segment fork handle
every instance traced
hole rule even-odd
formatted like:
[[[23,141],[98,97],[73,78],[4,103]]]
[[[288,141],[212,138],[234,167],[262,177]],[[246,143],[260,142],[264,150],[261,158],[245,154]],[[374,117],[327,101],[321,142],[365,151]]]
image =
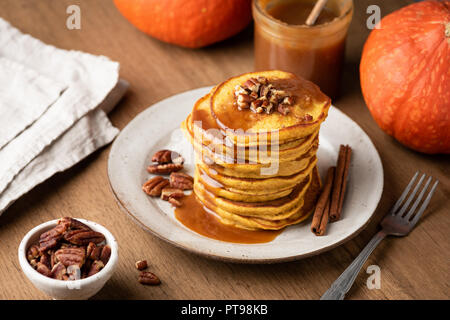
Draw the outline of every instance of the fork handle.
[[[343,300],[346,294],[350,289],[362,267],[372,252],[377,246],[387,235],[382,229],[376,234],[374,236],[357,257],[343,273],[339,277],[324,294],[319,300]]]

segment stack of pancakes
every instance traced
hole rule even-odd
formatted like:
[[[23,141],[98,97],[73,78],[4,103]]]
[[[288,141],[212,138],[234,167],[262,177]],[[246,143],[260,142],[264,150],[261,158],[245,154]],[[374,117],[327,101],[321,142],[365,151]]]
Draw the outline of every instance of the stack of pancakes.
[[[321,92],[317,86],[290,73],[278,71],[250,73],[232,78],[213,88],[208,94],[197,101],[192,112],[182,124],[182,128],[191,142],[196,152],[196,168],[194,180],[194,191],[197,198],[207,210],[217,215],[222,223],[249,230],[260,229],[276,230],[305,220],[314,209],[321,186],[320,179],[316,165],[317,159],[316,155],[320,125],[326,118],[331,100]],[[248,80],[249,79],[264,78],[275,88],[288,93],[295,99],[289,110],[286,115],[276,111],[257,113],[248,108],[242,109],[236,105],[236,89]]]

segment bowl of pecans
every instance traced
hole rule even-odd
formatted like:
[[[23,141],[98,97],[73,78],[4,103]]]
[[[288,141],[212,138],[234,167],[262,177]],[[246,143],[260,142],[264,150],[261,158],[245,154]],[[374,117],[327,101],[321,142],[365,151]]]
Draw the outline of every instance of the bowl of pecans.
[[[47,222],[37,226],[27,233],[19,245],[18,255],[21,268],[29,280],[40,290],[55,299],[65,299],[76,300],[87,299],[96,294],[112,276],[118,261],[118,244],[112,234],[105,228],[97,223],[82,219],[65,217],[60,219]]]

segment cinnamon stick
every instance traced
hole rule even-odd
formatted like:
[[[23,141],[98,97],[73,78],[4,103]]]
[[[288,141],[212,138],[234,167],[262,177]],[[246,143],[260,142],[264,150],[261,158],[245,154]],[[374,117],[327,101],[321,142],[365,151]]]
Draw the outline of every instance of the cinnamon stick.
[[[324,235],[327,226],[329,213],[330,203],[330,195],[332,187],[335,174],[335,167],[330,167],[327,172],[326,181],[322,192],[317,203],[313,217],[311,227],[311,231],[318,236]]]
[[[347,145],[347,151],[346,155],[345,168],[343,177],[342,186],[339,202],[339,215],[341,214],[342,210],[344,197],[345,195],[348,178],[348,173],[351,157],[352,151],[351,147]]]
[[[334,184],[332,192],[330,210],[330,221],[333,222],[339,220],[341,214],[343,202],[344,195],[347,181],[348,169],[350,162],[351,152],[351,148],[347,145],[348,146],[341,145],[340,147],[337,164],[337,168],[335,172],[334,180]]]

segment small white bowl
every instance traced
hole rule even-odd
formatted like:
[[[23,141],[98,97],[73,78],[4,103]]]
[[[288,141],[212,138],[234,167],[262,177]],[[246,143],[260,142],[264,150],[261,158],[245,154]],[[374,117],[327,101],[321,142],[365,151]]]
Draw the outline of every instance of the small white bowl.
[[[18,254],[20,265],[24,273],[31,282],[39,289],[48,295],[55,299],[74,300],[81,300],[90,298],[98,292],[111,277],[116,267],[118,260],[118,246],[117,242],[111,233],[104,227],[94,222],[83,219],[74,218],[89,226],[93,230],[101,233],[106,237],[106,242],[111,248],[111,255],[109,261],[101,271],[94,275],[83,279],[71,281],[56,280],[45,276],[36,271],[29,263],[26,257],[27,250],[30,245],[37,242],[41,234],[52,228],[56,225],[58,220],[53,220],[37,226],[27,233],[21,242],[18,250]]]

